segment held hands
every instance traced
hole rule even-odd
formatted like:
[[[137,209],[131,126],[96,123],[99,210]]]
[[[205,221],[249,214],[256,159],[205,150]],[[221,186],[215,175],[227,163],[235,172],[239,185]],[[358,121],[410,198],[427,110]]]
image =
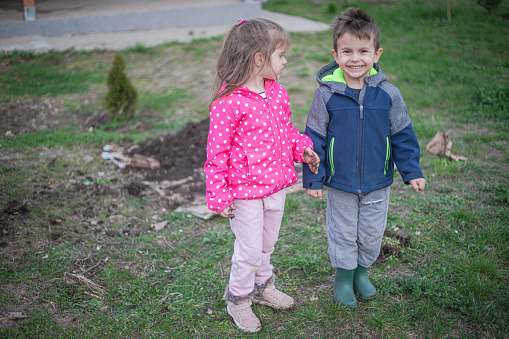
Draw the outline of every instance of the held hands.
[[[234,205],[232,203],[231,205],[227,207],[222,211],[220,213],[221,216],[227,218],[234,218],[233,210],[235,210],[236,209]]]
[[[426,180],[423,178],[419,178],[417,179],[413,179],[409,181],[409,182],[412,187],[416,192],[423,191],[426,183]]]
[[[322,190],[320,189],[312,189],[308,188],[307,187],[306,192],[309,196],[313,198],[317,198],[322,199]]]
[[[304,152],[303,156],[304,160],[308,165],[311,171],[315,174],[317,174],[320,161],[320,160],[317,154],[309,147],[307,147]]]
[[[317,154],[309,147],[307,147],[304,152],[304,160],[308,165],[310,169],[314,174],[318,174],[318,169],[320,162],[320,160]],[[322,190],[320,189],[312,189],[306,188],[306,192],[310,197],[322,199]]]

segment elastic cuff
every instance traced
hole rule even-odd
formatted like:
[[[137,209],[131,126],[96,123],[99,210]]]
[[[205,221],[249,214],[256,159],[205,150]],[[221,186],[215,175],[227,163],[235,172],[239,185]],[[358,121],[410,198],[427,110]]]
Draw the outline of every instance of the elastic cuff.
[[[235,305],[241,304],[247,300],[251,300],[256,291],[254,289],[246,296],[242,297],[238,296],[234,296],[229,290],[229,285],[226,285],[225,290],[225,294],[224,292],[223,298],[227,303],[231,303]]]

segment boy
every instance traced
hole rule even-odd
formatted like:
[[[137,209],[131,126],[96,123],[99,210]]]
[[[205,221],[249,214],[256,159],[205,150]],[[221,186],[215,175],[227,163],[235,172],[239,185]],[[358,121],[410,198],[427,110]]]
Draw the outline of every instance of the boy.
[[[355,308],[357,303],[355,292],[361,301],[377,298],[377,291],[366,276],[366,269],[373,264],[379,255],[381,243],[387,220],[390,186],[393,181],[394,164],[396,164],[405,184],[410,184],[416,192],[424,190],[425,182],[419,164],[420,149],[402,97],[398,89],[387,81],[377,63],[384,49],[380,48],[380,33],[375,21],[361,9],[350,8],[332,20],[334,47],[332,51],[335,61],[321,69],[316,76],[319,86],[315,93],[306,124],[306,133],[313,141],[315,151],[321,160],[317,175],[304,168],[304,186],[309,196],[322,199],[322,186],[328,186],[326,221],[330,260],[336,271],[334,286],[334,299],[340,305],[349,308]]]

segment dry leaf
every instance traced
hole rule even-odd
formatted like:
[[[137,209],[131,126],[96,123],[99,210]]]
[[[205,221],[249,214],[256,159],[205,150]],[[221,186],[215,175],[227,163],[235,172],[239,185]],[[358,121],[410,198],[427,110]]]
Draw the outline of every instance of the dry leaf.
[[[164,228],[169,222],[169,220],[165,220],[167,221],[163,221],[152,225],[152,227],[154,227],[156,231],[158,231]]]

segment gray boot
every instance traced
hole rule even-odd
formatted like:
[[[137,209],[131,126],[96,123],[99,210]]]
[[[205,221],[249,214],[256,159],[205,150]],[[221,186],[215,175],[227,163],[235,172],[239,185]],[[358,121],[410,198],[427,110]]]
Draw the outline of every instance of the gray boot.
[[[288,309],[294,306],[295,303],[293,298],[282,292],[276,289],[275,284],[275,276],[274,274],[263,284],[259,285],[255,285],[255,293],[252,299],[253,303],[264,305],[279,310]]]
[[[227,285],[223,299],[227,304],[227,312],[232,318],[236,326],[241,330],[247,332],[258,332],[261,328],[261,322],[252,311],[251,307],[252,303],[251,299],[253,292],[249,295],[244,297],[240,297],[232,295],[230,291]]]

